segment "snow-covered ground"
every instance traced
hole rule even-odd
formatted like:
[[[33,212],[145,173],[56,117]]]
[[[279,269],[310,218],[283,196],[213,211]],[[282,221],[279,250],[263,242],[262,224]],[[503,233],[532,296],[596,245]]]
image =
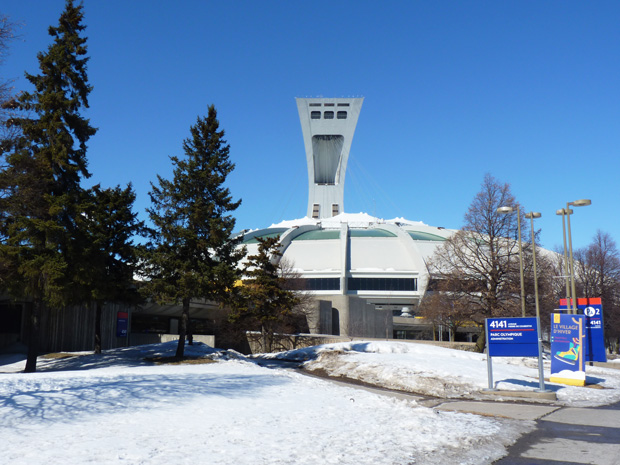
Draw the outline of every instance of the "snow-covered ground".
[[[267,369],[235,353],[215,351],[201,344],[186,348],[189,355],[209,357],[217,363],[170,365],[153,365],[144,358],[174,353],[175,342],[108,351],[102,356],[83,354],[61,359],[40,359],[37,374],[23,374],[24,361],[0,356],[0,463],[25,464],[39,463],[68,465],[88,463],[167,464],[389,464],[490,463],[505,453],[505,447],[532,428],[534,423],[433,410],[413,401],[399,400],[284,369]],[[305,360],[308,368],[365,380],[376,384],[435,395],[455,397],[476,397],[478,389],[486,387],[486,361],[482,355],[418,344],[373,342],[329,345],[287,353],[280,356]],[[564,404],[597,405],[620,400],[620,370],[588,368],[588,382],[596,382],[602,389],[551,386]],[[494,359],[495,378],[500,389],[537,389],[535,363],[522,359]]]
[[[306,370],[320,370],[332,376],[339,376],[356,379],[370,384],[437,397],[479,399],[489,397],[482,390],[488,388],[487,358],[485,354],[450,349],[419,343],[393,342],[352,342],[326,345],[277,354],[270,357],[294,360],[305,360]],[[545,382],[546,389],[557,392],[558,404],[576,407],[590,407],[604,405],[620,401],[620,370],[586,366],[586,387],[569,386]],[[538,358],[515,358],[493,357],[492,362],[494,387],[501,391],[539,390]],[[545,361],[545,378],[550,376],[550,363]]]

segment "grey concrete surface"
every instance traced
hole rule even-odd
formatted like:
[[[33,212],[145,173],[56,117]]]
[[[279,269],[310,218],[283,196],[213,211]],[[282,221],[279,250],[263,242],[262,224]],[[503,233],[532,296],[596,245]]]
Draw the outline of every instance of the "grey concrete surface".
[[[520,465],[527,464],[548,465],[575,464],[620,465],[620,403],[600,408],[560,408],[537,420],[537,429],[530,433],[523,436],[508,450],[508,455],[495,463],[501,465]]]
[[[528,462],[518,462],[520,463],[543,464],[548,463],[559,464],[557,463],[578,464],[609,465],[616,465],[620,464],[620,445],[616,444],[598,444],[594,445],[586,440],[571,440],[563,438],[554,438],[548,440],[536,443],[529,449],[521,454],[521,457]],[[506,464],[511,462],[502,461],[497,463]]]
[[[616,428],[620,428],[620,413],[618,410],[599,408],[564,408],[551,414],[545,418],[545,421],[551,421],[559,423],[574,424],[603,427]]]

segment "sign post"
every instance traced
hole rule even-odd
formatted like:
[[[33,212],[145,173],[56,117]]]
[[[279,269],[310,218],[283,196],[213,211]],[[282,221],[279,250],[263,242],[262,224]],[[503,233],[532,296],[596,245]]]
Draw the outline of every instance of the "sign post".
[[[529,357],[538,356],[539,364],[539,391],[545,392],[544,376],[541,345],[538,332],[539,324],[538,319],[534,317],[526,318],[523,317],[519,318],[489,318],[485,320],[486,327],[487,347],[487,356],[489,376],[489,389],[493,391],[493,384],[492,365],[491,358],[494,356],[509,357]]]

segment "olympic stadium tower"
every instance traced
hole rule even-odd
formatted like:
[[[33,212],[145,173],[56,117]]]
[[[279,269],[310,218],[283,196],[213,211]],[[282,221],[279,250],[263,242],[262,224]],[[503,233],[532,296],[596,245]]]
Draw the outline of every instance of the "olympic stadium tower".
[[[334,317],[331,329],[315,328],[319,332],[335,334],[338,325],[341,334],[355,332],[355,327],[367,326],[365,322],[353,321],[360,318],[380,321],[393,320],[397,331],[397,321],[412,323],[420,300],[427,288],[429,280],[427,263],[437,247],[455,231],[403,219],[383,220],[363,213],[350,215],[344,211],[344,187],[347,164],[355,130],[364,98],[298,98],[296,101],[303,135],[308,172],[308,201],[306,217],[276,224],[264,229],[243,232],[243,244],[247,247],[249,256],[257,252],[258,238],[278,236],[283,260],[304,279],[307,291],[312,293],[319,300],[328,301],[340,317]],[[383,323],[378,328],[378,337],[385,337]],[[365,336],[374,331],[364,330]]]

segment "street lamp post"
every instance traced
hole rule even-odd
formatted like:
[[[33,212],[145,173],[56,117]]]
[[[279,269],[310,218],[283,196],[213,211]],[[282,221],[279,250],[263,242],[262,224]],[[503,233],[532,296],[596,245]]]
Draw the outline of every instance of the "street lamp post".
[[[518,248],[519,252],[520,272],[521,301],[522,317],[525,317],[525,299],[523,262],[522,251],[521,225],[520,220],[520,209],[517,204],[516,208],[518,227]],[[512,207],[508,206],[503,206],[496,209],[497,213],[504,214],[511,214],[516,210]]]
[[[536,317],[538,332],[539,369],[540,390],[545,392],[544,381],[544,369],[541,356],[542,352],[542,330],[540,324],[540,316],[538,292],[536,256],[536,249],[533,218],[540,218],[542,213],[536,212],[530,212],[525,214],[525,218],[529,218],[531,221],[532,254],[533,262],[534,284],[535,292],[535,299]]]
[[[565,280],[566,294],[567,309],[569,312],[571,299],[570,295],[570,277],[569,273],[568,252],[567,246],[566,227],[566,221],[565,217],[573,213],[573,210],[563,208],[556,211],[556,215],[562,215],[563,233],[563,241],[564,263],[564,276]]]
[[[525,218],[529,218],[531,221],[532,250],[533,260],[534,284],[535,291],[535,295],[536,317],[538,318],[540,317],[538,295],[537,273],[536,258],[536,248],[535,243],[534,224],[533,222],[534,218],[541,218],[541,213],[537,212],[531,212],[526,214],[525,213]]]
[[[570,220],[570,215],[567,215],[568,235],[569,248],[570,258],[570,267],[571,289],[571,293],[572,301],[570,307],[571,308],[570,313],[577,314],[576,291],[574,273],[574,264],[573,257],[572,242]],[[573,202],[567,202],[566,211],[570,211],[570,206],[586,206],[591,205],[591,200],[587,199],[581,199]]]

